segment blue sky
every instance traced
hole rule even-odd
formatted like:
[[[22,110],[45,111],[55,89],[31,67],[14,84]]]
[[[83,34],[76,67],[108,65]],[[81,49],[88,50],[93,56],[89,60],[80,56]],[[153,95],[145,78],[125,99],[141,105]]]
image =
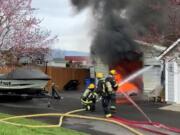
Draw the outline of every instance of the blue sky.
[[[88,9],[78,14],[75,11],[75,10],[70,3],[70,0],[32,0],[32,5],[33,7],[38,9],[38,11],[36,11],[36,16],[41,19],[43,20],[41,24],[42,27],[52,31],[52,34],[57,34],[59,37],[59,42],[54,45],[53,48],[59,48],[65,50],[70,50],[83,51],[88,52],[91,41],[90,30],[90,25],[89,18],[88,18],[90,13]]]

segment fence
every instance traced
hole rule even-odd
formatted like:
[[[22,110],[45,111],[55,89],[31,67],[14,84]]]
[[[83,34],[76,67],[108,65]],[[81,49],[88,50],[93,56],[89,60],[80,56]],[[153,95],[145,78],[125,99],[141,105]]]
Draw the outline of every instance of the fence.
[[[80,90],[84,88],[85,86],[85,79],[90,77],[88,76],[90,76],[89,69],[83,69],[69,68],[53,67],[46,67],[48,68],[42,67],[37,67],[35,68],[40,68],[40,69],[51,77],[51,81],[49,81],[47,88],[50,89],[50,85],[52,81],[56,83],[56,84],[59,88],[59,90],[63,90],[64,85],[71,80],[77,80],[81,83],[80,84],[78,88]],[[10,72],[12,70],[16,68],[14,67],[0,67],[0,74],[2,74]]]

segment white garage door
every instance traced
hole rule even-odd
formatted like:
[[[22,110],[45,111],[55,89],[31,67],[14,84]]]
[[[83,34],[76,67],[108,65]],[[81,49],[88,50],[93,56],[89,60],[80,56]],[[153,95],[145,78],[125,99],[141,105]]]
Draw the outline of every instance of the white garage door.
[[[161,74],[161,70],[160,66],[156,66],[154,67],[148,71],[144,73],[143,77],[144,87],[144,92],[145,94],[150,92],[151,91],[160,84]]]
[[[154,67],[144,73],[143,76],[144,90],[144,94],[146,94],[153,90],[156,86],[157,88],[157,85],[159,85],[161,81],[161,66],[160,62],[152,58],[146,58],[145,57],[144,62],[145,67],[153,65]]]

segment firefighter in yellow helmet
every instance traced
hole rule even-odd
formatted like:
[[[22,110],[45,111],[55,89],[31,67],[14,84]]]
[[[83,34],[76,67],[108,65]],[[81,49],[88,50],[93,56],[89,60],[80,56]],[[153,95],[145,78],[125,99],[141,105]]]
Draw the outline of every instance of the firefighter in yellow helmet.
[[[95,111],[95,107],[96,101],[98,97],[98,96],[95,91],[95,84],[91,83],[92,84],[89,84],[88,88],[85,90],[81,98],[81,102],[84,108],[88,111]]]
[[[97,75],[96,76],[98,80],[97,89],[96,89],[98,94],[102,97],[102,105],[105,115],[106,118],[108,118],[112,116],[112,112],[115,112],[116,111],[115,100],[115,90],[117,89],[117,85],[115,81],[113,76],[117,73],[116,72],[115,70],[111,70],[109,76],[106,78],[103,77],[105,76],[101,73],[97,73]]]
[[[98,73],[96,73],[96,77],[98,80],[96,92],[101,96],[102,94],[102,92],[105,88],[105,83],[104,74],[100,72]]]
[[[112,89],[115,91],[117,90],[118,86],[117,82],[116,84],[115,75],[117,74],[116,70],[112,69],[111,71],[110,69],[109,75],[106,79],[107,82],[108,80],[111,84]]]
[[[111,75],[115,75],[116,74],[116,70],[115,69],[111,69],[113,70],[109,70],[111,71],[109,72]]]
[[[104,76],[104,74],[100,72],[96,73],[96,78],[98,79],[102,79]]]
[[[105,80],[107,89],[108,93],[109,91],[108,99],[109,97],[108,101],[109,99],[108,104],[110,101],[110,107],[109,107],[111,112],[115,112],[116,110],[116,102],[115,104],[116,96],[116,90],[118,89],[118,85],[115,80],[115,76],[117,73],[115,69],[113,69],[109,71],[109,75],[107,76]]]
[[[106,84],[105,80],[104,75],[103,73],[97,73],[96,76],[97,80],[98,78],[97,89],[96,90],[99,96],[100,95],[102,98],[102,105],[105,115],[106,118],[108,118],[112,116],[111,112],[109,110],[108,106],[109,102],[108,98],[109,92],[107,90]]]

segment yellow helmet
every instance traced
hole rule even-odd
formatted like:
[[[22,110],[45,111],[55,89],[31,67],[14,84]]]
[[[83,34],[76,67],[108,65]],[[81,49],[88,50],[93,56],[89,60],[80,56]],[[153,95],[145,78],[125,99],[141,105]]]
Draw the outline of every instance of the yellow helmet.
[[[111,71],[110,69],[110,74],[113,75],[117,74],[116,73],[116,70],[112,69]]]
[[[99,73],[101,72],[97,73],[96,72],[96,77],[99,78],[99,79],[104,77],[103,73]]]
[[[95,86],[92,82],[90,85],[89,83],[88,89],[94,89],[95,87]]]

